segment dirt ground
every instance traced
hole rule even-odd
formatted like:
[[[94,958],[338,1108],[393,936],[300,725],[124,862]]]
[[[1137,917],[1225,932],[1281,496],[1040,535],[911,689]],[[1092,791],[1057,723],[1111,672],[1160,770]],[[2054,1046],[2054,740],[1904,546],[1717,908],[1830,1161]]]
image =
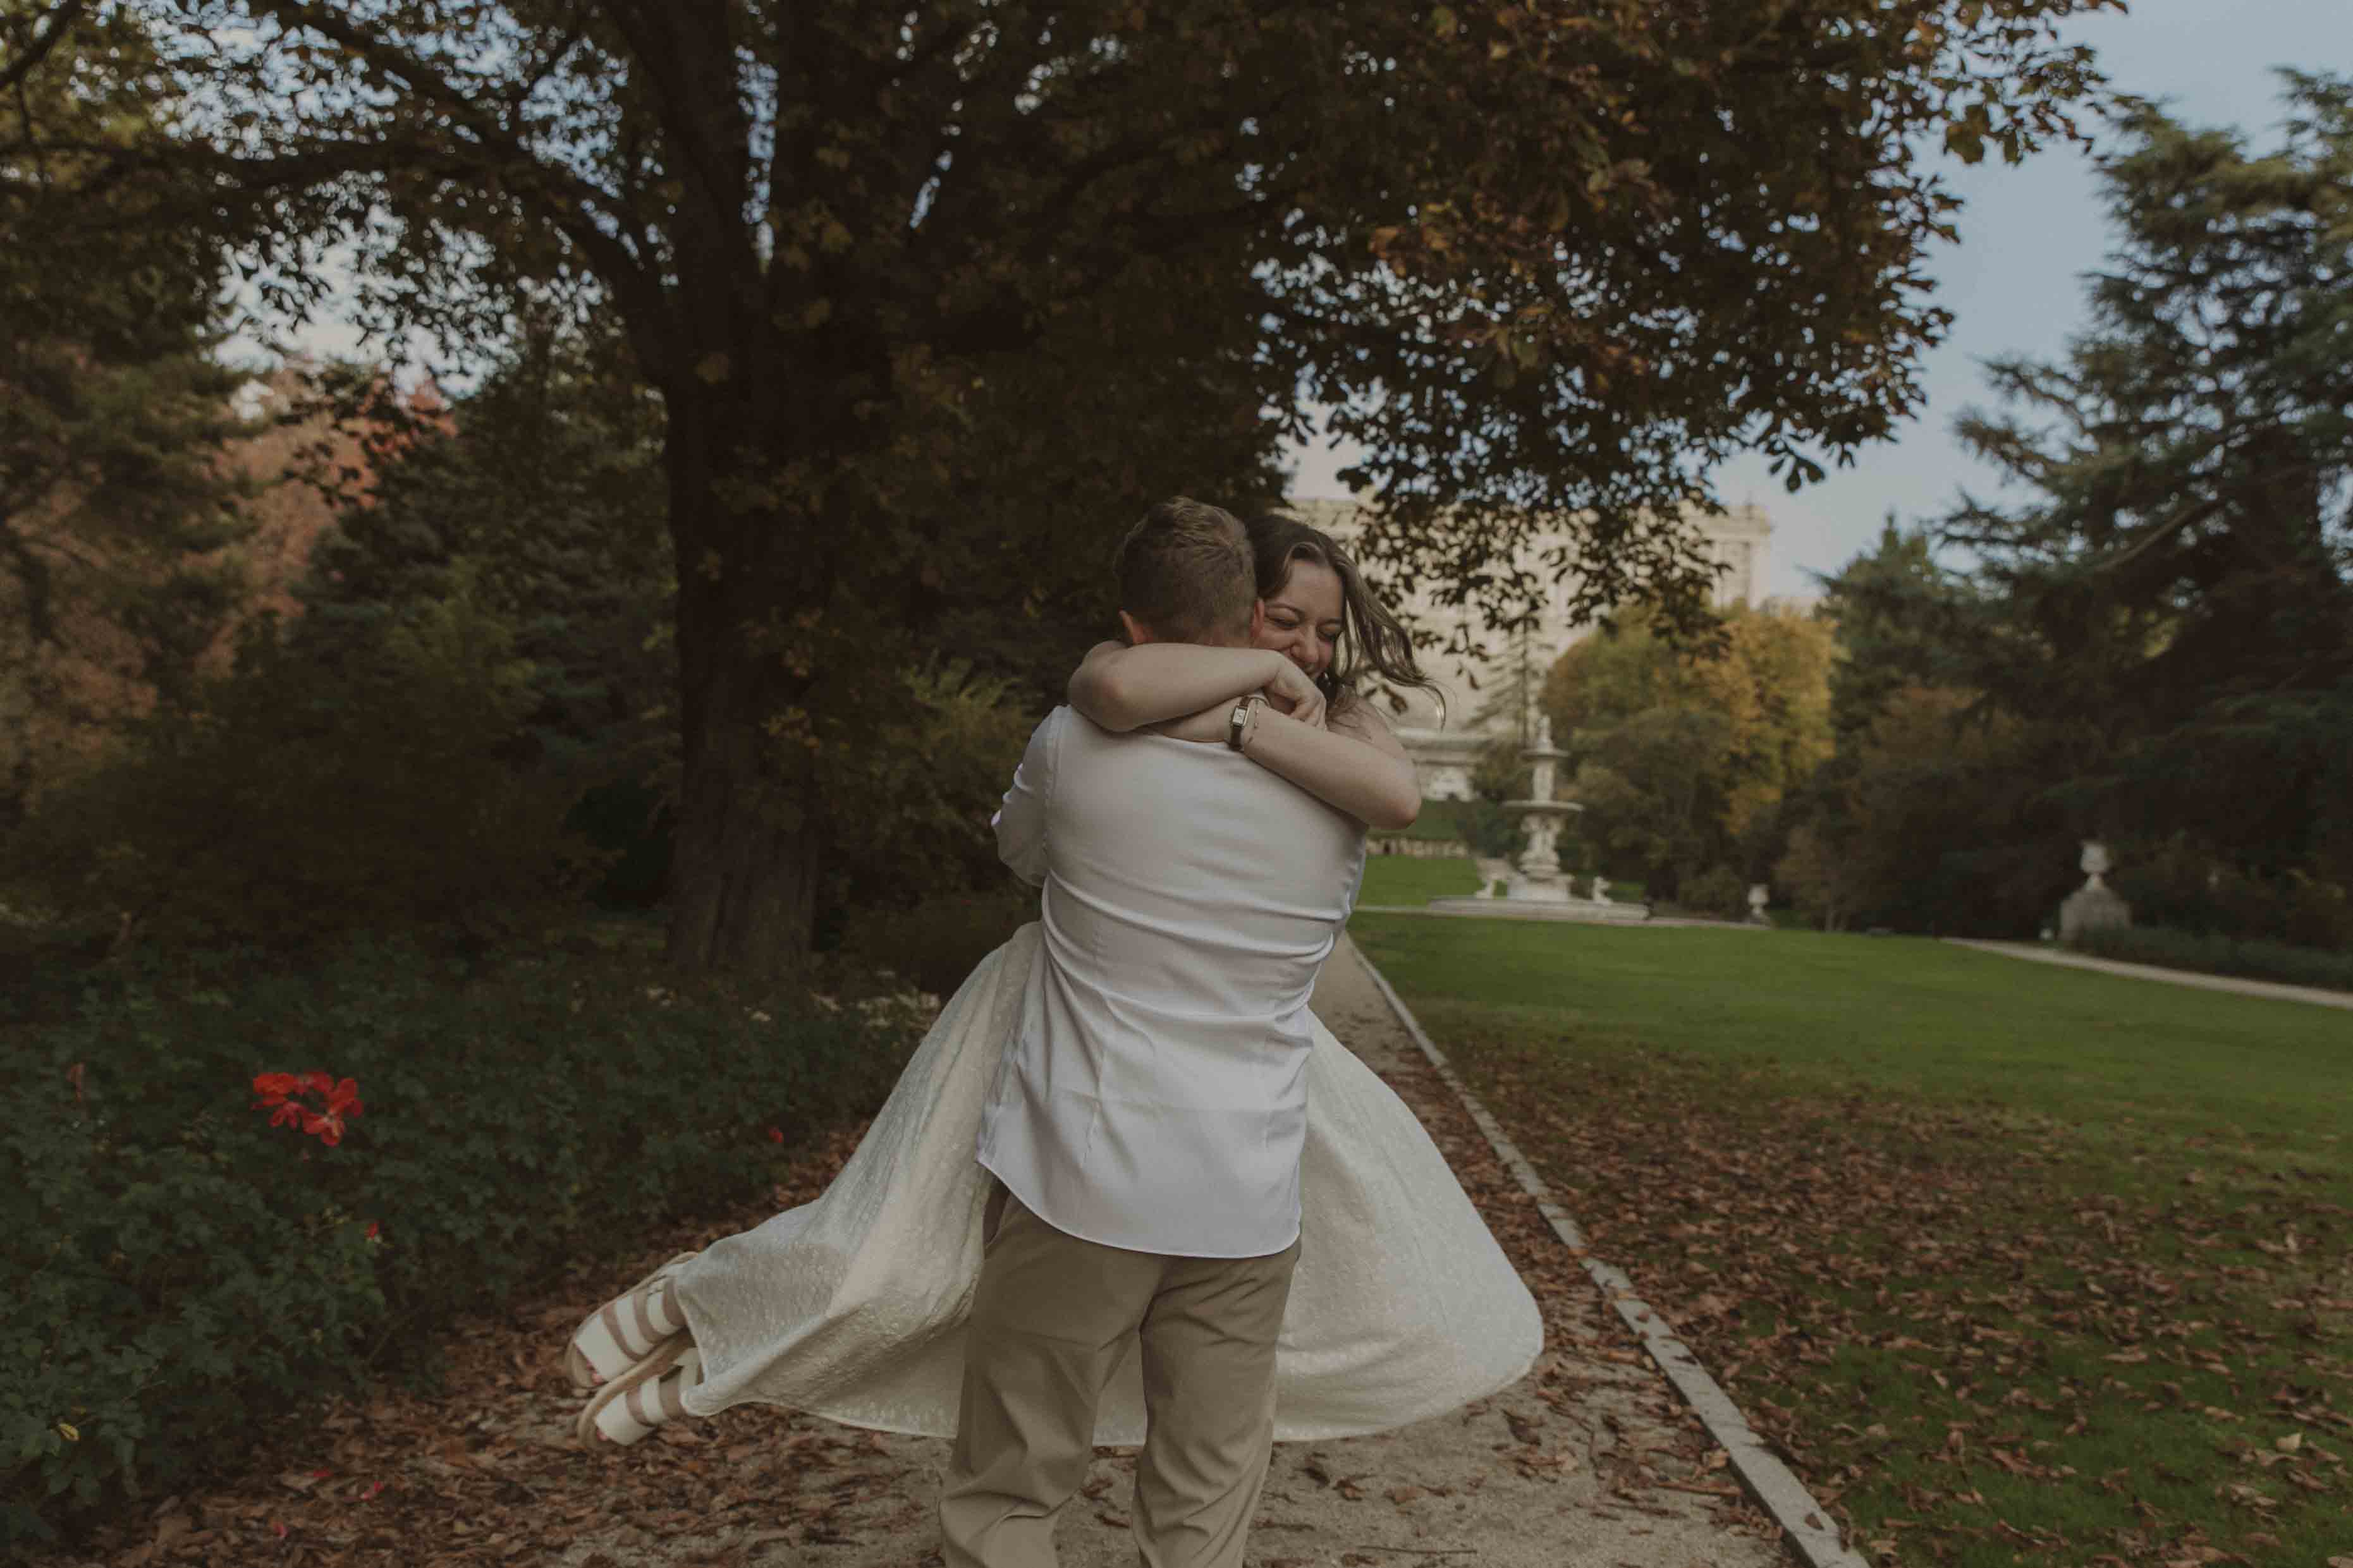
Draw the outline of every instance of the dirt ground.
[[[586,1312],[634,1273],[563,1280],[543,1298],[459,1335],[448,1390],[435,1398],[396,1393],[332,1406],[307,1428],[257,1435],[253,1471],[240,1483],[144,1507],[62,1563],[560,1564],[564,1568],[905,1568],[939,1562],[934,1508],[945,1443],[859,1431],[796,1413],[751,1406],[668,1427],[629,1449],[575,1447],[569,1436],[577,1404],[561,1368],[565,1338]],[[1375,1437],[1277,1446],[1249,1554],[1255,1568],[1471,1563],[1485,1568],[1756,1568],[1785,1561],[1775,1525],[1742,1496],[1704,1430],[1628,1335],[1396,1023],[1352,948],[1343,944],[1318,986],[1316,1010],[1419,1113],[1545,1309],[1547,1347],[1527,1377],[1509,1390],[1446,1415]],[[1126,1519],[1134,1452],[1105,1448],[1059,1528],[1066,1568],[1105,1568],[1135,1561]],[[815,1195],[855,1145],[848,1132],[800,1163],[772,1200],[780,1207]],[[645,1266],[766,1217],[750,1211],[648,1241]]]

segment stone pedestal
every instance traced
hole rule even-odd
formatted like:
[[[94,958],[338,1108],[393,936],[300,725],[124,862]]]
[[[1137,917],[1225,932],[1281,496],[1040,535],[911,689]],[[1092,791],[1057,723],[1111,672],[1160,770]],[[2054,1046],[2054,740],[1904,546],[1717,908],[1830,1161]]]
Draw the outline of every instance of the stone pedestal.
[[[2132,923],[2128,902],[2105,886],[2085,886],[2069,896],[2061,905],[2060,937],[2063,942],[2073,942],[2084,931],[2127,927]]]
[[[2062,903],[2059,933],[2062,943],[2072,943],[2084,931],[2128,927],[2132,924],[2129,903],[2105,885],[2104,876],[2113,866],[2108,853],[2101,843],[2086,840],[2078,866],[2088,875],[2085,884]]]

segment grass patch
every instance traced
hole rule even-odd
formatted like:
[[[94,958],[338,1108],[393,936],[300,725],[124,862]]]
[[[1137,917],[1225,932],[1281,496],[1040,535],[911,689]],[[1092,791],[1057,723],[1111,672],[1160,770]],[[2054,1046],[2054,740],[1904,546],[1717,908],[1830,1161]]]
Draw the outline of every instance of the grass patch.
[[[1480,880],[1474,863],[1467,858],[1422,858],[1400,855],[1368,855],[1357,902],[1361,905],[1405,904],[1418,905],[1438,898],[1472,896],[1479,890]]]
[[[1694,930],[1670,931],[1361,916],[1351,929],[1577,1215],[1600,1255],[1621,1265],[1878,1560],[1967,1563],[2224,1561],[2319,1563],[2346,1550],[2353,1435],[2353,1030],[2332,1010],[2035,966],[1932,942]]]

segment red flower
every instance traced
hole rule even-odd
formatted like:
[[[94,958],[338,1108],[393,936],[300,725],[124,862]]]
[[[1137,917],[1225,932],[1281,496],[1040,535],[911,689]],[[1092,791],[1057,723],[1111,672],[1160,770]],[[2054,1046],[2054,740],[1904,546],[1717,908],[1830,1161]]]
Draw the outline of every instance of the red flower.
[[[765,1129],[765,1134],[769,1142],[776,1143],[781,1143],[785,1137],[778,1127],[772,1125]]]
[[[367,1238],[372,1240],[379,1238],[380,1229],[379,1222],[373,1220],[367,1222],[364,1234]]]
[[[340,1143],[346,1119],[362,1114],[364,1108],[353,1079],[346,1077],[339,1081],[324,1071],[313,1070],[298,1075],[287,1073],[264,1073],[254,1078],[253,1088],[259,1097],[254,1107],[272,1109],[270,1126],[295,1125],[303,1134],[317,1136],[329,1147]],[[323,1103],[315,1109],[302,1100],[306,1095],[316,1095]]]

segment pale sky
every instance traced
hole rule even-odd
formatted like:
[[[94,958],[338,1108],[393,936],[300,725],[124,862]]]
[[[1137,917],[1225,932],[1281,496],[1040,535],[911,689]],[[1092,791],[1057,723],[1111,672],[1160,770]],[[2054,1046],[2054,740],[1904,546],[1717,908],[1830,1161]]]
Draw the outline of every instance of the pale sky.
[[[1965,199],[1957,245],[1940,247],[1930,265],[1941,302],[1955,314],[1947,338],[1924,363],[1925,408],[1895,440],[1858,453],[1857,463],[1792,496],[1759,458],[1736,460],[1723,472],[1718,491],[1728,503],[1757,500],[1777,524],[1759,592],[1768,595],[1811,595],[1805,569],[1830,573],[1872,544],[1891,508],[1907,523],[1947,510],[1962,486],[1994,494],[1993,472],[1966,456],[1949,431],[1955,416],[1970,405],[1990,406],[1979,363],[2001,355],[2055,358],[2085,321],[2082,275],[2099,267],[2111,241],[2089,160],[2072,147],[2045,152],[2013,168],[1992,158],[1973,168],[1956,164],[1955,189]],[[2280,115],[2276,66],[2334,73],[2353,72],[2353,0],[2130,0],[2130,13],[2078,20],[2072,36],[2093,46],[2117,89],[2169,101],[2175,115],[2197,125],[2239,125],[2261,146]],[[1350,455],[1312,448],[1296,452],[1295,495],[1337,497],[1346,493],[1335,476]]]

